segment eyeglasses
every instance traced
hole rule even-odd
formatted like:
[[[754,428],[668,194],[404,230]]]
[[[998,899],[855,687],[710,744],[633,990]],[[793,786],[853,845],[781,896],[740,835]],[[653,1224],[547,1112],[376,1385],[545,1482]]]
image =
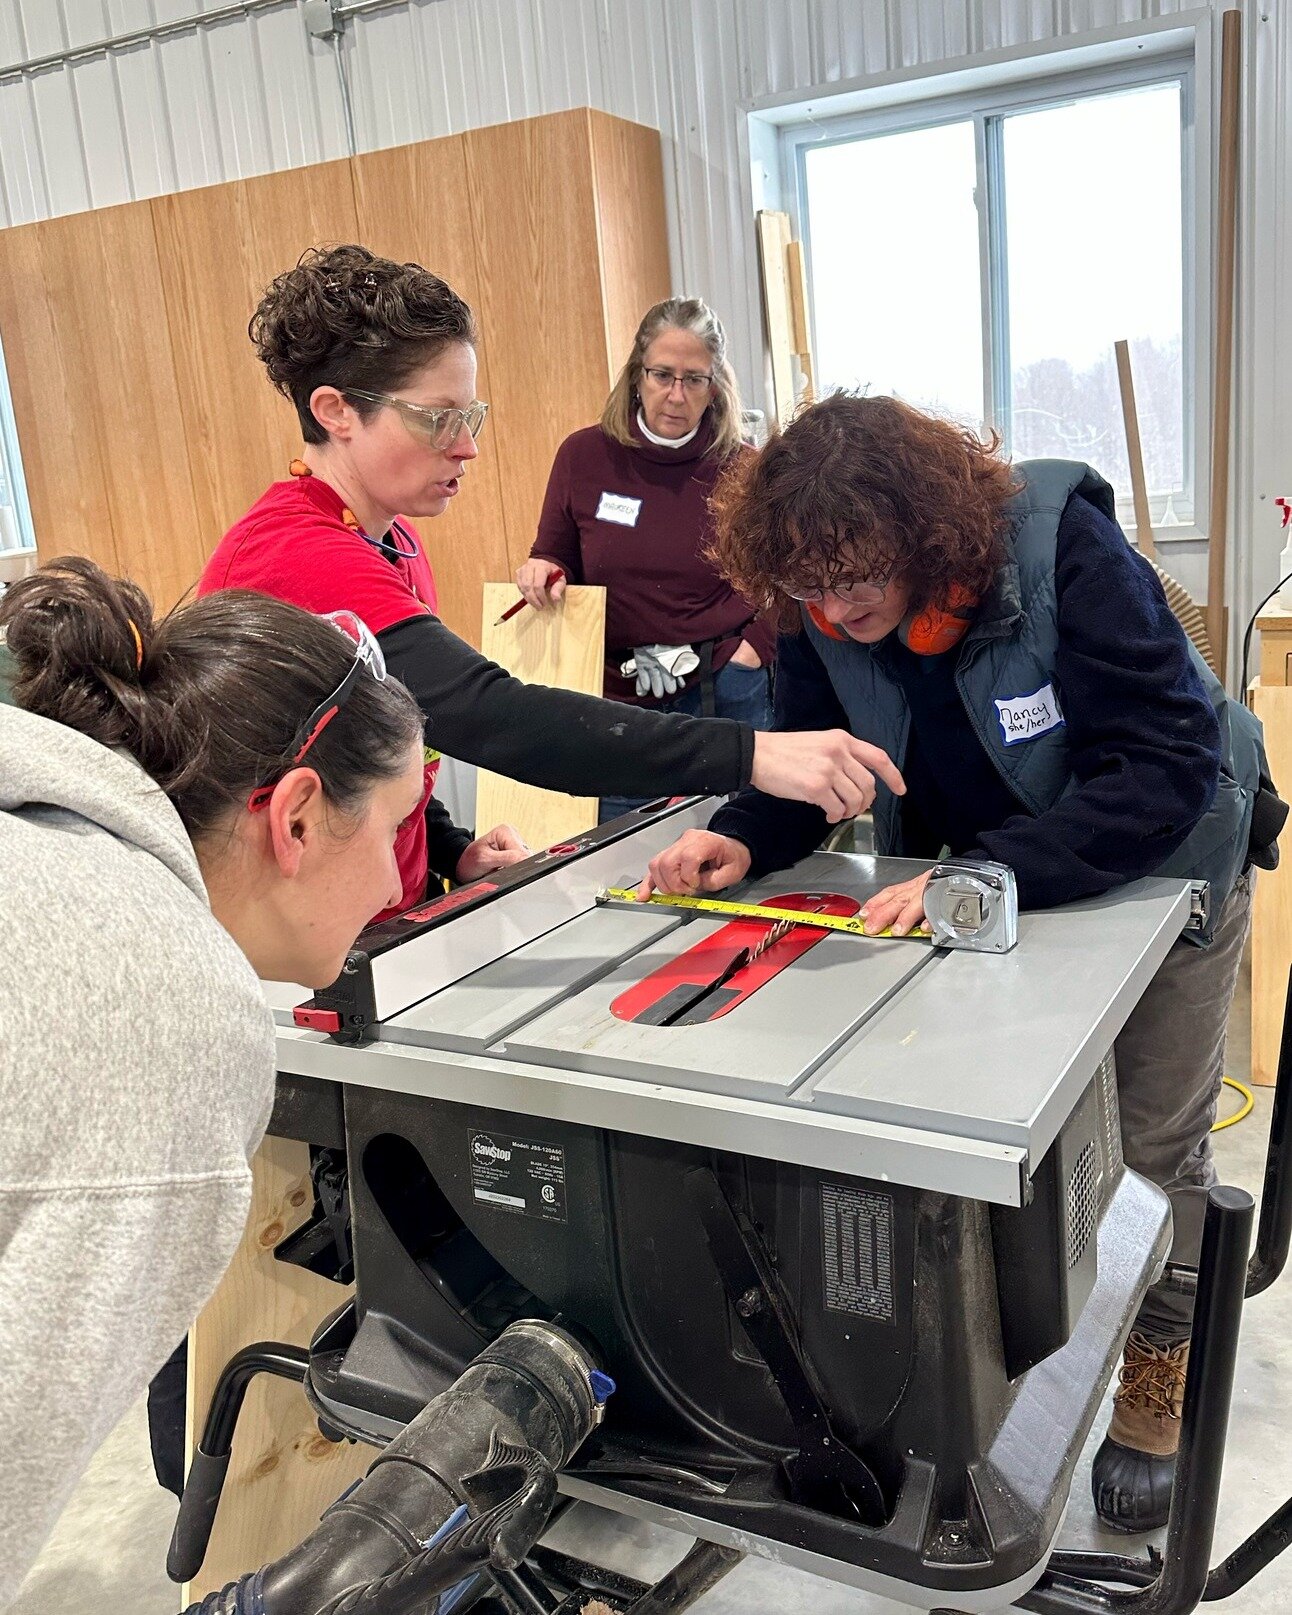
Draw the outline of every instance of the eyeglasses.
[[[389,406],[397,411],[409,433],[437,450],[445,450],[456,442],[465,426],[474,441],[478,439],[487,418],[489,407],[487,403],[477,400],[465,409],[450,407],[427,408],[390,395],[351,388],[338,388],[345,396]]]
[[[678,375],[666,369],[652,367],[643,370],[643,375],[664,391],[670,391],[675,383],[680,383],[686,393],[698,394],[712,385],[713,379],[712,374],[696,372],[688,372]]]
[[[783,587],[782,592],[792,599],[801,603],[818,604],[828,595],[852,604],[865,605],[879,604],[883,599],[892,575],[886,575],[882,579],[866,580],[842,580],[828,588],[799,591]]]
[[[271,781],[258,787],[247,800],[248,811],[255,813],[267,806],[274,790],[286,772],[299,765],[327,726],[335,717],[352,693],[365,666],[377,682],[385,682],[387,670],[381,647],[369,628],[358,616],[347,610],[323,615],[322,620],[330,623],[355,643],[353,662],[336,689],[314,709],[293,738],[291,760]]]

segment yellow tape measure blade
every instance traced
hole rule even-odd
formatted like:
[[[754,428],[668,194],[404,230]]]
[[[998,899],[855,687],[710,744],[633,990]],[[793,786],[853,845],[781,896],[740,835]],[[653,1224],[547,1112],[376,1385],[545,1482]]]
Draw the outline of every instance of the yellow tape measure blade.
[[[842,916],[807,910],[783,909],[768,905],[746,904],[702,897],[655,893],[644,904],[689,910],[731,919],[755,919],[773,924],[783,921],[825,929],[871,940],[887,939],[929,941],[928,933],[918,930],[895,937],[891,929],[871,934],[866,933],[864,916],[858,915]],[[634,890],[608,888],[598,893],[598,902],[621,902],[640,907],[643,903]]]

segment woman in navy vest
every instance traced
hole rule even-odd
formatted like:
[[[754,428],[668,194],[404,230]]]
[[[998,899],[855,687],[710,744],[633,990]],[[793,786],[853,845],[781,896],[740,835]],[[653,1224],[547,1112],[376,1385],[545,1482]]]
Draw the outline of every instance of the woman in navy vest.
[[[1009,465],[992,443],[890,398],[837,395],[818,403],[725,479],[715,499],[718,562],[743,595],[781,608],[774,728],[846,726],[897,760],[908,788],[902,797],[881,786],[874,805],[877,852],[933,860],[945,854],[994,859],[1014,869],[1022,908],[1057,906],[1157,872],[1210,880],[1213,928],[1174,947],[1115,1044],[1126,1160],[1171,1196],[1175,1262],[1197,1262],[1207,1187],[1216,1180],[1209,1135],[1221,1082],[1227,1019],[1251,911],[1252,816],[1264,765],[1258,723],[1224,693],[1175,620],[1153,569],[1130,548],[1115,520],[1112,488],[1085,464],[1050,460]],[[1127,1352],[1112,1423],[1094,1466],[1095,1507],[1109,1526],[1139,1532],[1165,1523],[1179,1437],[1191,1301],[1155,1287],[1146,1298]],[[644,889],[708,892],[788,866],[818,847],[828,828],[821,810],[747,790],[653,861]],[[867,930],[907,932],[922,923],[926,874],[877,894],[866,906]]]

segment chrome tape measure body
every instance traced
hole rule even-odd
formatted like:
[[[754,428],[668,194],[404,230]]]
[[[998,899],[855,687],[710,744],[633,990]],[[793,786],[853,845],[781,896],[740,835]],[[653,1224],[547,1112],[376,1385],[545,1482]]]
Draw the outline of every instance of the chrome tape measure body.
[[[647,900],[648,904],[704,913],[727,919],[756,919],[773,923],[785,921],[864,938],[930,942],[937,946],[971,951],[1008,952],[1017,942],[1017,893],[1013,872],[1000,864],[944,862],[934,867],[925,893],[926,927],[896,938],[890,929],[867,937],[864,915],[841,916],[806,910],[782,909],[769,905],[725,901],[713,898],[655,893]],[[633,889],[606,888],[597,893],[597,902],[642,906]]]

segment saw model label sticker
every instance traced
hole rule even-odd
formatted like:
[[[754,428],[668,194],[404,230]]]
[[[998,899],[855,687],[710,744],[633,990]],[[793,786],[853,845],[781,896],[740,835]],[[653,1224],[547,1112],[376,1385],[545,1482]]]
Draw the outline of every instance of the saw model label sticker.
[[[470,1131],[468,1141],[473,1198],[477,1201],[509,1213],[525,1215],[553,1222],[566,1222],[566,1174],[564,1150],[550,1143],[518,1138],[498,1132]]]
[[[891,1197],[845,1184],[821,1183],[822,1246],[825,1304],[828,1309],[887,1323],[895,1319],[892,1263],[893,1209]]]

